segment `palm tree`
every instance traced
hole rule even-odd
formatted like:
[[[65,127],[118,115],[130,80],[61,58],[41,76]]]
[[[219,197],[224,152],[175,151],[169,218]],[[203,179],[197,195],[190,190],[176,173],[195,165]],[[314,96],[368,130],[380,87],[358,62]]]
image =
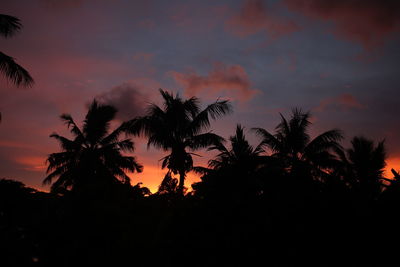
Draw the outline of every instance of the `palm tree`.
[[[327,171],[337,166],[339,161],[333,152],[341,148],[339,141],[343,138],[341,132],[336,129],[330,130],[323,133],[312,139],[308,133],[308,129],[311,124],[309,112],[303,112],[299,109],[293,109],[291,117],[289,121],[281,114],[281,122],[277,125],[275,134],[272,134],[266,130],[261,128],[256,128],[252,129],[263,138],[262,146],[271,151],[271,156],[281,159],[286,167],[286,170],[290,173],[296,173],[306,171],[306,174],[312,174],[314,178],[320,179],[327,175]]]
[[[383,176],[386,157],[386,153],[384,145],[384,141],[380,142],[375,146],[374,142],[363,137],[356,137],[351,140],[352,147],[346,150],[347,154],[343,152],[339,154],[345,168],[344,174],[351,188],[365,196],[371,199],[375,198],[381,193],[382,187],[382,181],[386,179]]]
[[[134,157],[122,155],[125,152],[134,152],[134,143],[129,139],[118,139],[125,129],[125,123],[122,124],[109,134],[110,122],[115,118],[116,110],[113,106],[98,104],[95,99],[91,104],[81,130],[76,124],[71,116],[67,114],[61,115],[61,119],[67,124],[74,139],[69,139],[54,133],[50,137],[55,138],[60,144],[62,148],[62,152],[50,154],[47,160],[48,164],[47,175],[43,182],[45,184],[52,184],[51,189],[54,193],[69,189],[81,191],[86,190],[91,186],[107,186],[117,182],[130,183],[130,178],[127,176],[126,171],[135,172],[141,172],[143,168]],[[53,179],[58,177],[54,184]]]
[[[209,167],[213,168],[214,170],[218,170],[226,168],[230,168],[237,169],[243,171],[250,171],[255,170],[260,163],[261,155],[264,151],[262,147],[263,143],[261,143],[255,148],[252,147],[246,139],[244,132],[244,129],[239,123],[236,127],[235,135],[229,138],[231,146],[229,150],[223,143],[219,143],[213,146],[208,149],[209,151],[216,150],[220,152],[215,159],[209,161]]]
[[[17,64],[13,58],[1,52],[0,53],[0,71],[13,83],[18,86],[22,85],[25,86],[32,86],[34,82],[28,71],[21,66]],[[4,38],[8,38],[13,36],[22,29],[22,24],[18,18],[8,15],[0,14],[0,35],[4,37]]]
[[[192,185],[196,195],[206,197],[221,197],[226,199],[228,195],[233,197],[237,200],[244,196],[254,195],[256,190],[258,190],[258,180],[255,175],[261,166],[267,162],[265,157],[260,154],[264,152],[261,142],[257,147],[253,148],[248,142],[244,133],[244,127],[238,124],[234,135],[229,138],[230,144],[229,148],[222,143],[218,143],[207,149],[210,151],[218,151],[219,153],[207,163],[209,168],[196,168],[196,171],[202,173],[201,181]]]
[[[177,193],[178,185],[178,179],[177,179],[173,177],[172,178],[171,171],[168,171],[162,181],[158,189],[157,195],[158,194],[173,194]]]
[[[148,147],[153,146],[170,152],[171,153],[162,159],[162,168],[166,167],[174,174],[179,174],[179,179],[178,192],[183,195],[185,175],[193,169],[192,152],[200,149],[205,148],[217,143],[222,142],[223,138],[211,132],[202,132],[209,128],[210,124],[210,118],[215,119],[232,111],[229,101],[217,101],[209,105],[205,109],[200,110],[199,98],[194,97],[184,100],[178,94],[174,95],[161,89],[160,90],[164,103],[163,109],[155,104],[150,104],[146,115],[134,119],[129,122],[128,132],[132,134],[146,136],[148,139]],[[187,150],[193,151],[187,153]]]

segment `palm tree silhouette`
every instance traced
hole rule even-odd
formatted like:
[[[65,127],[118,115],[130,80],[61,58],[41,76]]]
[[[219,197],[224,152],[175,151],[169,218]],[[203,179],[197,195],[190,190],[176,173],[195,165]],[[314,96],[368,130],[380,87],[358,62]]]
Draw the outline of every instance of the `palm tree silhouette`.
[[[347,154],[343,152],[339,154],[345,168],[345,177],[352,188],[363,195],[369,198],[374,198],[378,196],[382,189],[382,182],[384,179],[383,175],[384,171],[386,157],[386,153],[384,145],[384,141],[380,142],[375,146],[374,142],[363,137],[356,137],[351,140],[352,147],[346,150]]]
[[[244,127],[237,123],[235,135],[229,137],[230,147],[225,146],[222,142],[214,145],[207,149],[210,151],[217,151],[219,152],[214,159],[209,160],[208,165],[209,168],[198,167],[194,170],[204,175],[201,178],[201,182],[195,183],[192,186],[197,195],[205,197],[229,199],[232,197],[237,201],[250,195],[256,195],[255,190],[259,189],[259,182],[255,175],[259,170],[267,161],[267,157],[261,155],[264,151],[261,143],[254,148],[248,142],[244,133]]]
[[[261,128],[252,128],[256,133],[263,138],[261,145],[272,152],[271,156],[282,159],[287,170],[290,173],[307,170],[307,173],[311,172],[314,178],[320,179],[326,176],[328,170],[336,167],[339,162],[337,158],[333,152],[341,148],[339,141],[343,138],[341,132],[337,129],[330,130],[323,133],[311,140],[308,129],[311,124],[309,112],[303,112],[297,108],[292,110],[292,114],[289,122],[281,113],[281,122],[277,125],[275,134],[272,134],[266,130]]]
[[[107,105],[100,105],[94,100],[91,104],[83,124],[82,130],[78,127],[71,116],[67,114],[61,115],[61,119],[67,124],[74,138],[70,139],[54,133],[49,137],[55,138],[60,144],[62,148],[62,152],[50,154],[47,160],[48,164],[47,175],[43,182],[45,184],[52,184],[51,189],[54,192],[60,192],[64,190],[86,190],[91,186],[107,186],[116,182],[121,182],[129,184],[130,179],[125,172],[141,172],[143,168],[133,156],[123,156],[123,152],[134,152],[134,143],[129,139],[119,140],[119,136],[125,131],[125,123],[122,124],[109,134],[110,122],[115,118],[116,110],[113,106]],[[58,177],[56,181],[52,183],[55,177]]]
[[[178,186],[178,179],[177,179],[173,177],[172,178],[171,171],[168,171],[162,181],[158,189],[157,195],[158,194],[174,194],[177,192]]]
[[[230,168],[239,169],[242,171],[251,171],[256,169],[258,164],[260,164],[261,155],[264,151],[261,143],[255,148],[252,147],[247,140],[244,133],[244,128],[239,123],[236,127],[235,135],[229,138],[231,148],[229,150],[223,143],[219,143],[209,148],[210,151],[215,150],[220,152],[215,158],[209,161],[209,167],[210,167],[216,170],[226,168]]]
[[[153,104],[150,105],[146,116],[135,118],[129,122],[128,130],[131,134],[138,135],[142,135],[148,137],[148,148],[151,146],[172,152],[162,159],[162,168],[166,167],[174,174],[179,174],[179,179],[178,192],[183,195],[185,177],[187,172],[191,171],[193,168],[192,152],[186,150],[195,151],[202,148],[206,148],[214,144],[221,142],[223,138],[211,132],[202,132],[209,128],[210,124],[210,118],[215,119],[232,111],[229,101],[217,101],[209,105],[205,109],[200,110],[199,98],[194,97],[184,100],[178,94],[174,95],[161,89],[160,90],[164,103],[163,108]]]
[[[0,71],[13,83],[18,86],[22,85],[25,86],[32,86],[34,82],[28,71],[21,66],[17,64],[13,58],[1,52],[0,53]],[[0,35],[4,37],[4,38],[8,38],[13,36],[22,29],[22,24],[18,18],[8,15],[0,14]]]

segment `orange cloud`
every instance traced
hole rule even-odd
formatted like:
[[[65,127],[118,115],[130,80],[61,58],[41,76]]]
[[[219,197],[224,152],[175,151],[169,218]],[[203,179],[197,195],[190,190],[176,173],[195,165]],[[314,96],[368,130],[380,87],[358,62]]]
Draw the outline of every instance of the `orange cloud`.
[[[197,95],[201,93],[205,93],[209,96],[214,96],[221,93],[225,93],[227,96],[239,101],[249,101],[253,96],[259,92],[259,90],[251,88],[251,83],[247,73],[243,67],[239,65],[226,65],[222,63],[216,63],[211,71],[207,75],[203,76],[198,74],[194,71],[187,73],[180,73],[175,71],[171,71],[170,74],[178,84],[184,88],[186,95],[190,96]]]
[[[276,39],[282,36],[287,35],[300,30],[300,27],[296,23],[291,20],[278,17],[273,15],[274,11],[273,9],[267,9],[261,0],[246,0],[240,10],[239,13],[233,16],[225,23],[228,30],[236,35],[243,37],[261,32],[267,33],[272,39]]]
[[[391,34],[400,30],[400,2],[395,0],[394,1],[388,0],[338,0],[334,1],[318,0],[285,0],[284,2],[291,11],[299,12],[308,17],[324,21],[332,21],[334,24],[333,33],[336,37],[361,44],[367,50],[371,50],[382,45],[391,35]]]
[[[319,106],[314,109],[319,112],[323,111],[330,106],[339,106],[340,108],[347,109],[361,109],[365,107],[365,106],[360,103],[353,95],[346,93],[345,93],[336,97],[330,98],[325,99],[320,102]]]
[[[18,157],[14,160],[18,163],[24,166],[24,170],[44,173],[46,169],[46,163],[45,165],[46,160],[45,158],[36,156],[21,156],[23,157]]]

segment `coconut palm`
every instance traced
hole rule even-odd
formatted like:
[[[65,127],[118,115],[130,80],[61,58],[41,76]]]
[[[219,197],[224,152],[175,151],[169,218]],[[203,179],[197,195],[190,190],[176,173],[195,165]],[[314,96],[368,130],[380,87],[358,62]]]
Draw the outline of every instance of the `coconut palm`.
[[[341,132],[336,129],[330,130],[323,133],[312,139],[308,133],[308,129],[311,124],[309,112],[303,112],[299,109],[293,109],[289,122],[281,113],[281,122],[277,125],[275,135],[262,128],[254,128],[254,131],[263,138],[262,145],[265,149],[270,151],[272,157],[276,157],[282,160],[287,170],[291,173],[307,170],[308,174],[312,174],[314,178],[320,179],[326,175],[327,171],[335,167],[339,162],[337,158],[333,152],[341,148],[339,141],[343,138]]]
[[[259,182],[255,175],[261,166],[267,163],[266,157],[261,155],[264,151],[260,144],[254,148],[248,142],[244,133],[244,128],[239,123],[236,127],[235,135],[229,137],[230,144],[229,148],[222,143],[218,143],[207,149],[210,151],[218,151],[219,153],[207,163],[209,168],[196,168],[195,170],[203,175],[201,181],[192,185],[196,195],[206,197],[221,197],[225,199],[230,196],[238,200],[244,196],[254,195],[256,190],[259,189]]]
[[[187,173],[193,169],[193,161],[192,156],[194,151],[205,148],[217,143],[222,142],[223,138],[211,132],[203,132],[210,127],[210,119],[215,119],[230,112],[231,108],[229,101],[217,101],[209,105],[203,110],[200,109],[200,103],[198,98],[194,97],[184,100],[178,94],[174,95],[161,89],[160,90],[164,103],[164,107],[160,107],[154,104],[150,105],[146,115],[141,117],[136,118],[128,122],[128,131],[132,134],[146,136],[148,139],[148,147],[153,146],[170,152],[171,153],[162,159],[162,168],[166,167],[174,174],[179,174],[179,179],[178,192],[183,195],[184,181]]]
[[[113,106],[98,104],[95,99],[91,104],[81,130],[77,125],[71,116],[67,114],[61,115],[61,119],[67,124],[74,139],[69,139],[55,133],[50,136],[55,139],[60,143],[62,150],[61,152],[50,154],[47,160],[48,164],[47,174],[49,175],[43,180],[44,184],[52,184],[51,190],[55,192],[68,189],[75,190],[86,190],[91,186],[107,186],[116,182],[129,183],[131,179],[127,176],[126,171],[133,172],[141,172],[143,168],[133,156],[124,156],[124,152],[134,152],[134,143],[129,139],[119,139],[125,128],[125,124],[123,123],[109,134],[110,122],[115,118],[116,110]],[[53,178],[57,179],[53,184]]]
[[[0,53],[0,71],[13,83],[18,86],[22,85],[23,86],[33,86],[33,80],[28,71],[19,65],[15,62],[14,58],[11,57],[1,52]],[[22,25],[19,19],[15,17],[7,15],[0,14],[0,35],[4,37],[4,38],[8,38],[13,36],[21,30]]]
[[[382,189],[382,183],[384,179],[383,175],[385,166],[386,154],[384,143],[384,141],[379,142],[376,146],[372,140],[369,140],[364,137],[356,137],[351,140],[351,148],[347,149],[346,151],[339,154],[341,159],[344,164],[345,169],[344,173],[351,188],[363,195],[369,198],[374,198],[378,196]]]
[[[229,139],[231,147],[228,149],[223,143],[219,143],[209,148],[210,151],[215,150],[219,151],[219,154],[213,159],[209,161],[209,166],[215,170],[226,168],[231,168],[238,169],[246,171],[250,171],[255,170],[260,163],[261,157],[261,153],[264,152],[262,146],[263,144],[261,143],[255,148],[252,147],[247,140],[244,133],[244,129],[239,123],[236,127],[235,135],[230,137]]]

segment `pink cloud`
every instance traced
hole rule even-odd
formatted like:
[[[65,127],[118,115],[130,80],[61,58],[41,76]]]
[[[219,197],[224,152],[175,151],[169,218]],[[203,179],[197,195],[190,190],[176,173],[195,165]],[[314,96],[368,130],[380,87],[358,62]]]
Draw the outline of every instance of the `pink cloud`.
[[[187,73],[180,73],[175,71],[171,71],[170,74],[178,84],[184,88],[186,95],[190,96],[197,95],[204,92],[207,95],[215,96],[224,92],[227,96],[239,101],[249,101],[255,94],[259,93],[259,90],[253,89],[247,73],[243,67],[239,65],[226,65],[222,63],[215,63],[213,69],[208,74],[203,76],[198,74],[194,71]]]
[[[267,33],[272,39],[276,39],[282,36],[287,35],[300,30],[300,27],[296,23],[289,19],[286,19],[273,15],[274,11],[273,9],[267,9],[261,0],[246,0],[238,13],[233,16],[226,22],[226,26],[229,31],[238,36],[243,37],[261,32]]]
[[[361,44],[367,50],[372,50],[383,45],[385,41],[391,37],[393,33],[400,31],[400,2],[395,0],[394,1],[388,0],[337,0],[333,1],[319,0],[284,0],[284,2],[291,11],[299,12],[306,16],[315,19],[334,23],[332,31],[334,35],[338,38]]]
[[[323,111],[329,107],[331,106],[335,106],[344,109],[361,109],[366,107],[358,101],[353,95],[346,93],[345,93],[336,97],[328,98],[321,101],[318,107],[314,109],[319,112]]]

